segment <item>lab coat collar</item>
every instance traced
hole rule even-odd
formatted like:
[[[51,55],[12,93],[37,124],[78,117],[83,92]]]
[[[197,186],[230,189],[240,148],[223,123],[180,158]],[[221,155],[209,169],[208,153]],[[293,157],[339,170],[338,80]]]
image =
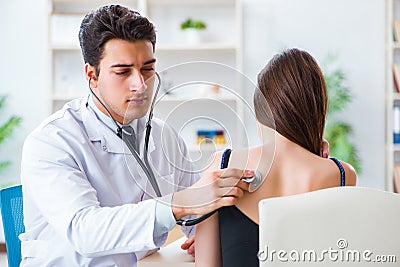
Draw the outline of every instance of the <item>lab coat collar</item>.
[[[128,148],[122,140],[122,139],[118,137],[115,129],[115,132],[98,119],[95,113],[89,106],[88,102],[90,96],[82,101],[81,109],[82,121],[89,138],[93,142],[100,141],[102,150],[112,153],[116,153],[131,154]],[[137,123],[139,131],[137,132],[138,140],[140,151],[141,157],[143,154],[143,148],[145,132],[146,118],[140,118]],[[153,136],[153,134],[150,134],[148,152],[152,153],[156,148]]]

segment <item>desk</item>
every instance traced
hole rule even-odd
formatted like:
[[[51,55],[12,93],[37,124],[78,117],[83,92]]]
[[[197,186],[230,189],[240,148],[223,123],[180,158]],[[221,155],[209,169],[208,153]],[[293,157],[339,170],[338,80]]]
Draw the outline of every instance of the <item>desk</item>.
[[[195,267],[194,258],[193,256],[187,254],[187,252],[181,249],[180,246],[185,240],[186,242],[186,237],[183,237],[175,241],[165,247],[163,247],[158,251],[146,257],[137,263],[137,267],[157,267],[161,266],[166,267]]]

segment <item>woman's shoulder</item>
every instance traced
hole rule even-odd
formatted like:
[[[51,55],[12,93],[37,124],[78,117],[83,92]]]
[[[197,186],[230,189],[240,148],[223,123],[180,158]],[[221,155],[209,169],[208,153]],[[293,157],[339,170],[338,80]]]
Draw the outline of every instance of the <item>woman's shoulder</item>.
[[[217,170],[221,168],[221,163],[223,159],[228,163],[228,168],[253,169],[256,167],[254,162],[260,162],[254,159],[260,155],[261,146],[257,146],[255,147],[251,147],[243,149],[237,149],[226,148],[226,149],[214,152],[209,159],[209,166],[208,170]],[[230,153],[226,153],[228,149],[230,150]]]
[[[348,186],[355,186],[357,181],[357,174],[353,166],[350,164],[346,162],[342,161],[340,161],[345,171],[345,185]]]
[[[312,168],[312,172],[309,181],[309,187],[307,191],[312,191],[327,188],[341,186],[341,177],[340,170],[342,166],[345,173],[345,186],[352,186],[356,185],[356,181],[357,177],[356,173],[353,167],[348,163],[340,160],[336,160],[319,158],[314,162],[314,166]]]

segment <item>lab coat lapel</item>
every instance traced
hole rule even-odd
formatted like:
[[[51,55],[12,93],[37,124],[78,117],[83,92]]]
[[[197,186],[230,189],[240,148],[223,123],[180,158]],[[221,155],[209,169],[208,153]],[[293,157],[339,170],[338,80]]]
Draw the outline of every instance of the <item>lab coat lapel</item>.
[[[87,101],[82,101],[82,120],[89,138],[92,142],[101,141],[101,149],[108,152],[112,153],[116,153],[131,154],[128,148],[124,143],[121,138],[117,136],[116,132],[114,132],[98,119],[93,110],[88,106]]]
[[[152,198],[156,197],[154,190],[141,167],[137,164],[128,148],[122,140],[112,130],[99,120],[92,109],[86,105],[87,101],[82,101],[82,120],[89,138],[93,142],[101,142],[101,149],[111,153],[123,153],[129,155],[132,160],[127,160],[128,169],[131,173],[132,177],[135,177],[137,185],[145,192],[143,198],[144,199]],[[143,151],[145,136],[145,132],[146,118],[142,118],[138,120],[138,124],[141,134],[138,135],[139,140],[139,147],[141,151],[140,155],[143,160]],[[154,134],[150,134],[148,149],[148,158],[151,166],[153,166],[153,158],[157,158],[156,147],[154,139]],[[155,171],[155,175],[157,176],[158,171]]]
[[[156,158],[158,159],[160,158],[159,154],[157,157],[155,141],[154,140],[155,130],[153,127],[149,138],[148,153],[148,157],[150,165],[155,175],[157,180],[158,180],[157,169],[156,171],[153,167],[154,165],[152,160]],[[141,168],[139,167],[140,170],[138,170],[141,175],[144,175],[141,177],[146,177],[146,181],[144,193],[143,198],[143,200],[147,199],[156,198],[157,196],[150,182],[146,176],[144,174]],[[141,157],[143,160],[143,156],[144,150],[143,152],[145,138],[146,126],[147,119],[146,118],[142,118],[138,120],[138,126],[141,130],[140,139],[140,143],[139,141],[141,152]],[[160,188],[161,193],[163,193],[163,191],[161,187]]]

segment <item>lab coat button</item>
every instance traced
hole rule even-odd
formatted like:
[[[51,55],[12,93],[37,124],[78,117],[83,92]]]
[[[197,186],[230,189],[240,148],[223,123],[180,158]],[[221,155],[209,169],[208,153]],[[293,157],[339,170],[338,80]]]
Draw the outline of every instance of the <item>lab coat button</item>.
[[[102,146],[103,151],[107,151],[107,146],[105,145]]]

